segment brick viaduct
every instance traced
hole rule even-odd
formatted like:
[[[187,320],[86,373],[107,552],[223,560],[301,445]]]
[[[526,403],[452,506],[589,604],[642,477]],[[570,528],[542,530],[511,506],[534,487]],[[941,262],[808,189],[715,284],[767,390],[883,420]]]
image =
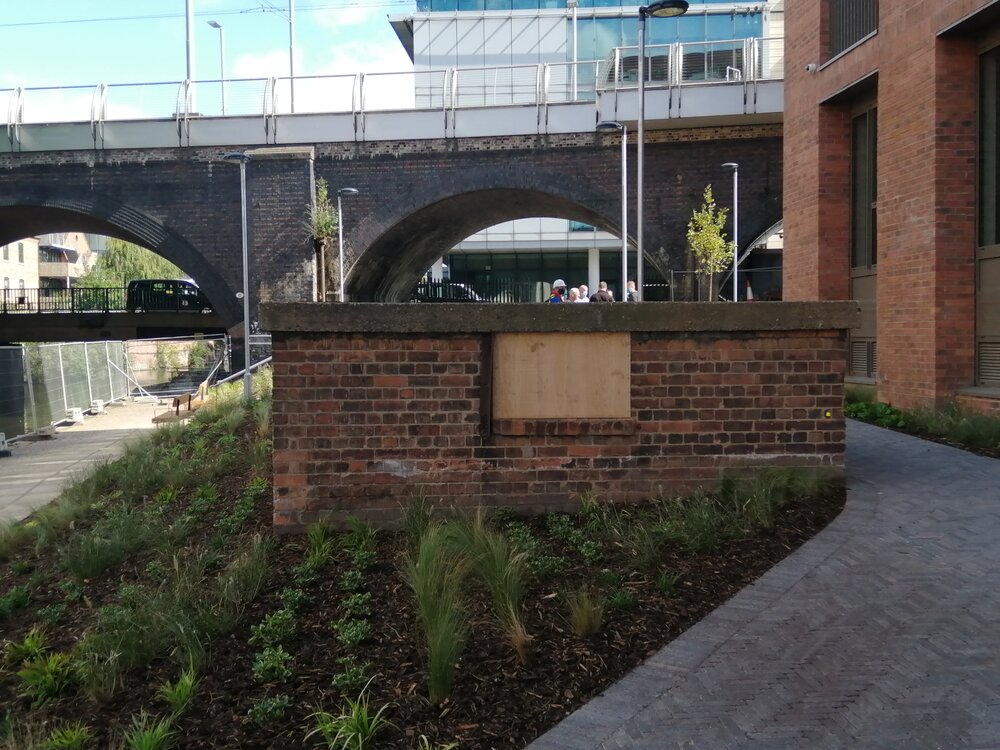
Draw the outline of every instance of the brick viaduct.
[[[298,301],[313,299],[314,255],[303,223],[314,176],[325,178],[333,189],[349,185],[361,191],[344,205],[345,248],[359,258],[347,285],[353,301],[401,301],[430,264],[460,240],[487,226],[516,218],[551,216],[581,221],[617,233],[620,228],[620,142],[616,134],[589,134],[316,144],[313,159],[292,152],[256,159],[247,166],[252,293],[255,300]],[[230,148],[191,148],[76,152],[0,153],[0,244],[39,233],[78,230],[118,237],[150,248],[194,277],[213,301],[223,320],[232,327],[243,317],[235,292],[242,287],[239,168],[222,158]],[[740,163],[740,238],[747,243],[781,219],[782,155],[781,125],[746,125],[647,132],[645,168],[645,245],[648,253],[663,269],[686,269],[685,226],[707,183],[715,183],[717,200],[725,207],[730,196],[724,162]],[[629,151],[630,177],[635,175],[634,136]],[[630,215],[634,217],[634,179],[630,179]]]

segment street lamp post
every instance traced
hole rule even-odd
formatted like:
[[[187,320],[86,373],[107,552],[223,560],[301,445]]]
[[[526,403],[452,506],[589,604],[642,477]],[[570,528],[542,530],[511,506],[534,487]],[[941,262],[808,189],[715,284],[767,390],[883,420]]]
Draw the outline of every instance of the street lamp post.
[[[721,165],[725,168],[732,169],[733,175],[733,302],[739,301],[738,271],[739,253],[738,230],[738,163],[728,162]]]
[[[576,102],[577,96],[577,81],[578,53],[577,49],[578,39],[577,27],[578,9],[579,0],[567,0],[567,6],[572,12],[573,57],[572,60],[573,64],[572,81],[572,101]]]
[[[224,158],[230,160],[238,160],[240,169],[241,211],[242,245],[243,303],[244,349],[244,370],[243,375],[244,399],[248,401],[252,398],[252,378],[250,356],[250,310],[249,287],[248,251],[247,205],[246,186],[246,164],[252,157],[247,152],[230,152],[225,154]]]
[[[225,53],[224,30],[222,24],[215,20],[210,20],[207,24],[219,31],[219,59],[220,79],[222,115],[225,116],[226,112],[225,64]]]
[[[621,131],[621,238],[622,242],[621,253],[621,301],[627,301],[627,253],[628,249],[627,210],[627,127],[621,122],[605,121],[597,124],[597,130],[605,132],[616,131]]]
[[[637,292],[639,300],[643,300],[643,265],[644,257],[643,236],[644,232],[643,215],[644,157],[645,82],[645,43],[646,17],[651,16],[659,18],[681,16],[688,10],[689,5],[686,0],[659,0],[639,8],[638,40],[639,46],[639,56],[637,68],[638,78],[639,111],[637,137],[637,211],[636,224],[638,257],[636,275]]]
[[[339,302],[346,302],[345,291],[344,262],[343,237],[342,196],[351,196],[360,193],[357,189],[350,187],[344,187],[337,190],[337,210],[338,232],[338,262],[339,292],[338,296]]]

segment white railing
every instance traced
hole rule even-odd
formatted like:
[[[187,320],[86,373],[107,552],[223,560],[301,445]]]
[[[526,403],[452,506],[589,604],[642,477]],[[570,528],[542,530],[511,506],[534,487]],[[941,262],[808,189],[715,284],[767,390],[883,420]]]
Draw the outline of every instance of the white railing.
[[[14,143],[21,125],[89,122],[96,136],[105,121],[176,119],[179,131],[188,120],[209,117],[261,117],[265,119],[287,114],[352,113],[359,115],[377,111],[454,110],[464,108],[594,101],[599,93],[636,88],[637,51],[634,47],[616,48],[606,60],[498,67],[452,68],[438,70],[322,76],[170,82],[59,87],[0,89],[0,98],[7,98],[7,136]],[[783,78],[783,40],[766,38],[647,46],[647,86],[681,86],[714,82],[744,84],[760,80],[775,80]],[[295,110],[291,107],[293,86]]]

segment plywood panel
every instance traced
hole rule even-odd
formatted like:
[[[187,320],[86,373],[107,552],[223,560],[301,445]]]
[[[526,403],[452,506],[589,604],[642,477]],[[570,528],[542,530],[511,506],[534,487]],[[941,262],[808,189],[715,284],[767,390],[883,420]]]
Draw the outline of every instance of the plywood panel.
[[[493,363],[493,419],[617,419],[631,417],[630,398],[630,333],[500,333],[494,336]]]

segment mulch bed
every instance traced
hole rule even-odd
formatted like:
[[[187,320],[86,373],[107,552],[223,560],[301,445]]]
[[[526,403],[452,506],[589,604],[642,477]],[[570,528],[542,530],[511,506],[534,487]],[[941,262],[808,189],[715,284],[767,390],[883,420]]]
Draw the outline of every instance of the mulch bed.
[[[472,597],[471,635],[458,668],[453,697],[440,708],[427,703],[421,642],[411,595],[400,575],[398,563],[403,544],[401,534],[384,533],[379,536],[379,562],[365,573],[366,590],[372,593],[374,636],[354,652],[359,659],[371,662],[376,678],[369,689],[374,707],[390,703],[387,715],[396,727],[381,735],[378,748],[413,748],[420,734],[441,742],[457,742],[465,750],[520,748],[593,697],[822,529],[842,509],[843,493],[823,500],[794,504],[781,512],[776,525],[752,538],[729,543],[716,554],[696,555],[676,550],[667,555],[664,568],[682,575],[671,595],[657,593],[648,577],[629,571],[613,550],[594,567],[549,535],[539,519],[530,524],[545,549],[557,550],[571,561],[571,568],[557,579],[535,582],[526,593],[526,625],[534,640],[533,663],[522,668],[491,619],[486,601]],[[194,704],[175,724],[178,748],[302,748],[310,714],[318,706],[335,711],[345,699],[330,683],[340,668],[336,660],[345,654],[331,626],[338,616],[339,574],[350,566],[342,556],[330,563],[322,578],[307,589],[312,602],[299,610],[299,634],[284,646],[294,657],[294,676],[284,685],[258,685],[252,680],[250,667],[256,647],[248,644],[250,626],[281,606],[276,594],[290,581],[289,569],[303,558],[299,539],[277,539],[265,593],[248,610],[240,627],[211,644],[208,668],[202,671]],[[177,676],[177,664],[165,658],[130,674],[113,699],[101,705],[75,695],[29,713],[25,699],[17,697],[17,679],[8,671],[0,680],[0,704],[37,720],[81,720],[100,730],[102,742],[122,730],[141,709],[162,715],[165,708],[154,698],[158,685]],[[638,605],[630,611],[607,611],[602,632],[588,640],[573,635],[557,592],[594,578],[609,567],[622,575],[622,586],[634,594]],[[94,608],[113,600],[120,584],[138,577],[143,565],[141,558],[86,584],[85,605],[70,608],[67,621],[56,632],[49,628],[54,648],[68,648],[92,622]],[[38,591],[31,606],[1,624],[4,638],[18,639],[35,622],[36,608],[63,600],[63,591],[54,585]],[[283,719],[259,727],[247,718],[247,711],[258,698],[288,694],[293,704]],[[34,573],[54,582],[65,577],[50,558],[26,554],[29,570],[15,575],[7,564],[1,583],[7,586]],[[245,534],[269,531],[270,510],[265,502]]]

